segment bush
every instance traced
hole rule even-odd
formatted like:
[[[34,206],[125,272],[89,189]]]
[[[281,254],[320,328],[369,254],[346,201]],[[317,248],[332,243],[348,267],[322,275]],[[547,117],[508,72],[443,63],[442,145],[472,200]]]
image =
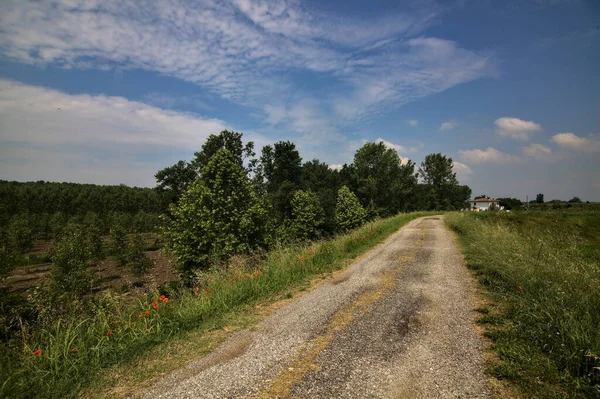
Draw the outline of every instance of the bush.
[[[365,210],[354,193],[353,193],[344,185],[338,192],[338,196],[335,213],[335,220],[337,228],[342,231],[347,231],[361,226],[365,221],[367,214]]]
[[[127,256],[127,267],[132,274],[136,276],[140,276],[144,274],[151,268],[154,266],[154,262],[150,259],[148,257],[145,252],[145,245],[143,238],[141,234],[137,233],[133,237],[129,246],[129,250]]]
[[[56,241],[52,250],[51,255],[53,263],[52,276],[52,284],[55,292],[70,292],[76,295],[81,295],[91,291],[91,285],[93,274],[90,268],[93,255],[85,236],[80,226],[70,224],[65,229],[61,235]]]
[[[128,249],[127,240],[127,236],[126,231],[122,223],[117,223],[112,226],[109,234],[110,240],[110,253],[114,258],[116,262],[119,267],[125,267],[128,262],[127,257]]]
[[[306,241],[318,237],[325,219],[323,208],[321,206],[317,195],[311,191],[297,190],[291,202],[293,220],[292,218],[291,228],[294,234],[295,238],[302,241]]]

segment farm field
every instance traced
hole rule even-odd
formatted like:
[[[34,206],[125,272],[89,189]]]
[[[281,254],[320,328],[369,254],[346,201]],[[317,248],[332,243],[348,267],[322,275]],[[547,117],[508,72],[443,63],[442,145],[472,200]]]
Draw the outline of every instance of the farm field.
[[[600,211],[566,211],[554,210],[505,213],[496,212],[476,213],[453,213],[446,216],[448,226],[457,233],[464,253],[467,266],[474,272],[482,286],[486,298],[478,311],[480,315],[478,322],[491,342],[491,357],[488,370],[493,376],[506,381],[525,397],[538,398],[597,398],[600,390]]]

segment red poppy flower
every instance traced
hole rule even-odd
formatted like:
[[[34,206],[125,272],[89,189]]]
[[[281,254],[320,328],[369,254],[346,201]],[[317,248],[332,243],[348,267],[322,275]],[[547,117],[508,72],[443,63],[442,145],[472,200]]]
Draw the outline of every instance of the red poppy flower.
[[[41,356],[42,352],[39,348],[38,350],[34,351],[33,354],[35,356]]]
[[[165,297],[163,301],[163,302],[167,303],[169,300],[169,298]]]
[[[159,299],[159,300],[163,301],[165,298],[164,294],[163,296],[162,294]]]
[[[143,313],[146,315],[150,315],[150,311],[148,310]]]
[[[140,319],[141,319],[145,316],[143,314],[139,314],[138,317]]]
[[[107,331],[106,335],[108,336],[112,336],[113,334],[113,332],[111,331]]]
[[[78,348],[77,347],[73,347],[75,348],[72,348],[71,352],[78,352]]]
[[[197,285],[194,289],[195,291],[199,291],[199,287]]]

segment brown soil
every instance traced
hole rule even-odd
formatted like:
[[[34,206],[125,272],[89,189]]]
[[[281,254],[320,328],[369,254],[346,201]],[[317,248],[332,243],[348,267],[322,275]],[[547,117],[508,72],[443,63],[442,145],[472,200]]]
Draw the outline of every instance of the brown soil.
[[[177,274],[173,266],[172,260],[161,250],[145,252],[149,258],[155,261],[155,266],[144,276],[140,277],[136,277],[130,274],[126,269],[118,267],[115,263],[113,259],[109,258],[98,262],[93,265],[96,277],[96,292],[102,292],[108,289],[117,290],[138,290],[145,291],[157,288],[177,279]],[[0,283],[0,287],[8,287],[13,291],[24,291],[37,285],[49,277],[52,267],[51,263],[17,267],[9,277]],[[45,242],[39,246],[45,245],[52,245]]]

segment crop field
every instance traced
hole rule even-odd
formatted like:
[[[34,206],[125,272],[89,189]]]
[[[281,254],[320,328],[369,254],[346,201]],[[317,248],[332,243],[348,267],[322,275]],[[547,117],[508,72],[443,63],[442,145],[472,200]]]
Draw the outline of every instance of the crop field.
[[[524,397],[539,398],[598,398],[600,392],[600,212],[580,210],[574,211],[535,211],[506,213],[496,212],[474,213],[452,213],[447,216],[447,225],[458,234],[467,265],[475,274],[487,292],[488,304],[478,309],[480,316],[478,322],[485,330],[485,334],[491,340],[492,358],[489,363],[490,373],[516,387]]]

